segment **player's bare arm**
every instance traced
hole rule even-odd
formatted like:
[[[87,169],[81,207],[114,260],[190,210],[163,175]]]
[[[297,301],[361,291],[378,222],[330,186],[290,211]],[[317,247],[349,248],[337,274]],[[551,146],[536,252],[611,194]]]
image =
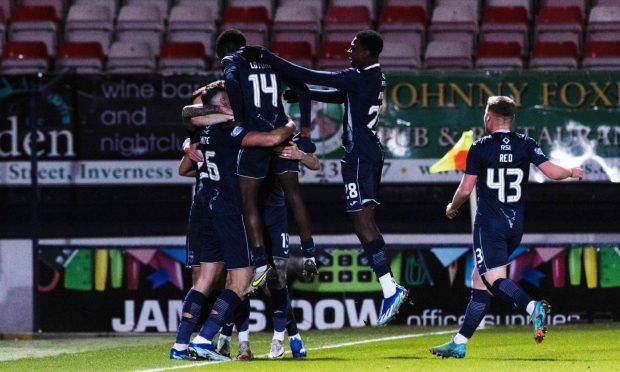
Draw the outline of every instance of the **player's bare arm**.
[[[571,168],[567,168],[554,163],[551,161],[546,161],[537,167],[549,178],[555,180],[562,180],[568,178],[578,178],[580,181],[583,177],[583,169],[578,167]]]
[[[320,167],[320,162],[318,158],[315,154],[305,152],[300,150],[294,141],[289,141],[288,145],[283,147],[279,147],[275,149],[278,156],[285,159],[298,160],[306,167],[311,170],[318,170]]]
[[[476,184],[477,179],[477,175],[464,174],[458,187],[453,197],[452,202],[447,205],[446,210],[446,216],[450,219],[455,218],[461,205],[468,199]]]
[[[188,155],[184,155],[181,160],[179,164],[178,173],[180,176],[189,177],[194,177],[196,173],[196,171],[194,167],[194,162],[190,159]]]
[[[290,136],[291,136],[295,128],[295,123],[290,120],[288,123],[281,127],[276,128],[268,132],[250,131],[243,139],[242,146],[247,147],[274,147],[285,141]]]
[[[220,106],[197,104],[183,106],[182,113],[182,121],[187,130],[193,130],[195,126],[205,126],[223,122],[231,119],[231,115],[226,115],[226,112],[222,110]],[[210,119],[205,118],[207,115],[211,115]]]

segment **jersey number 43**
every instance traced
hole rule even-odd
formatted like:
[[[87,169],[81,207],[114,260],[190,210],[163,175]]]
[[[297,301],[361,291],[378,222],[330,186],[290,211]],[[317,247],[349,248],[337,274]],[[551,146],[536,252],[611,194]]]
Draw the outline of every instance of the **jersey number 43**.
[[[486,184],[488,188],[497,190],[498,194],[498,200],[503,203],[514,203],[519,201],[521,197],[521,183],[524,177],[524,173],[522,169],[518,168],[502,168],[496,169],[492,168],[487,168],[487,177]],[[508,195],[506,195],[506,184],[508,184]],[[497,170],[497,182],[496,179],[495,172]]]

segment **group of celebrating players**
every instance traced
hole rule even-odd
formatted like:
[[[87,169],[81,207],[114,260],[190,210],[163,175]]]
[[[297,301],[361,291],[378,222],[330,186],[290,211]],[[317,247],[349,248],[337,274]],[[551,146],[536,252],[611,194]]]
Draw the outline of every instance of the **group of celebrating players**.
[[[237,328],[239,343],[237,360],[251,360],[248,327],[250,309],[248,296],[263,286],[272,299],[274,333],[269,358],[279,359],[284,355],[284,335],[287,331],[293,358],[301,358],[307,355],[297,328],[288,293],[286,271],[288,260],[287,203],[292,213],[299,232],[303,254],[303,276],[311,279],[317,271],[310,219],[300,194],[298,175],[300,165],[317,170],[320,162],[314,154],[316,147],[310,139],[310,100],[344,104],[342,144],[345,151],[341,163],[346,205],[364,253],[382,288],[383,299],[376,325],[387,325],[408,297],[408,290],[395,282],[385,252],[385,242],[374,220],[374,209],[379,203],[378,193],[384,154],[376,129],[386,83],[378,61],[384,42],[377,32],[370,30],[361,31],[352,39],[348,52],[352,68],[337,72],[322,72],[297,66],[260,47],[247,47],[244,35],[236,30],[226,30],[216,40],[216,53],[222,60],[224,80],[216,81],[196,91],[191,104],[183,108],[183,120],[191,134],[184,146],[185,153],[179,167],[179,174],[196,178],[195,195],[190,211],[187,241],[188,256],[187,265],[193,268],[193,285],[185,297],[175,344],[170,351],[170,358],[183,360],[204,359],[220,361],[230,360],[230,338],[233,326]],[[539,167],[544,174],[554,179],[584,176],[580,168],[567,169],[549,161],[532,138],[509,131],[515,116],[515,103],[509,97],[490,97],[484,119],[489,135],[475,142],[468,155],[466,172],[445,214],[452,219],[477,184],[479,205],[474,232],[474,251],[476,259],[472,295],[461,330],[447,343],[429,350],[442,357],[464,357],[466,343],[486,313],[491,294],[513,304],[530,315],[538,343],[545,337],[545,323],[549,305],[544,301],[534,301],[515,283],[506,277],[509,252],[519,244],[523,229],[523,203],[530,162]],[[301,130],[294,137],[295,125],[285,114],[282,102],[282,80],[288,85],[287,99],[299,101]],[[308,84],[332,88],[328,90],[309,89]],[[219,341],[214,345],[214,337],[219,332]],[[199,332],[190,342],[193,331]]]

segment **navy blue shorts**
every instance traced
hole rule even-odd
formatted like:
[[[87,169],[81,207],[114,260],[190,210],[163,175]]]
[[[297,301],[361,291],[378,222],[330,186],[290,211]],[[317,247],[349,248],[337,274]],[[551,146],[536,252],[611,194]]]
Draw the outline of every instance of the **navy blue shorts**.
[[[202,263],[221,263],[225,261],[219,249],[219,243],[214,228],[212,215],[207,205],[203,204],[199,197],[196,197],[190,208],[188,231],[186,241],[187,256],[186,263],[186,267],[198,266]]]
[[[288,258],[289,256],[289,245],[288,232],[287,209],[286,205],[278,206],[270,206],[268,205],[263,207],[264,235],[270,237],[271,257]]]
[[[342,176],[345,190],[346,206],[347,212],[354,212],[362,210],[363,206],[369,203],[375,206],[380,204],[378,196],[380,182],[383,162],[372,163],[359,158],[349,157],[341,161]]]
[[[278,175],[289,172],[299,172],[299,160],[286,159],[280,158],[275,152],[272,159],[271,168],[273,173]]]
[[[218,242],[218,249],[223,257],[227,270],[251,267],[250,248],[248,241],[244,222],[241,214],[232,214],[228,215],[213,215],[213,225]]]
[[[274,155],[273,148],[251,147],[243,148],[239,150],[237,161],[237,175],[249,178],[260,179],[265,178],[269,171],[272,159]]]
[[[474,259],[480,275],[484,275],[489,270],[505,266],[509,264],[508,258],[514,249],[520,244],[522,236],[522,230],[501,229],[484,226],[478,223],[474,224],[473,239]]]

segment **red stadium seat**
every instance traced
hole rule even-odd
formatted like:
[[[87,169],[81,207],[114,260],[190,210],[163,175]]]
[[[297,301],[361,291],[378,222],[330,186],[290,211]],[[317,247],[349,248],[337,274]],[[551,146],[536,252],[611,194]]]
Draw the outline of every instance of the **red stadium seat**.
[[[22,5],[14,8],[11,15],[11,22],[43,22],[47,21],[56,23],[58,20],[54,7],[49,5],[33,6]]]
[[[266,8],[262,7],[229,7],[224,10],[221,29],[224,30],[233,28],[238,29],[243,32],[249,45],[265,45],[266,43],[269,31],[269,16]]]
[[[493,31],[509,31],[526,33],[528,30],[529,21],[527,11],[524,7],[510,7],[490,6],[484,9],[482,24],[482,32]]]
[[[334,41],[326,41],[321,44],[320,49],[318,62],[317,64],[319,68],[339,68],[341,69],[349,67],[350,63],[347,50],[350,48],[350,42]]]
[[[575,6],[571,6],[567,7],[544,7],[540,9],[537,21],[537,32],[546,31],[582,32],[584,20],[581,10]]]
[[[523,69],[523,63],[521,47],[517,42],[499,42],[481,41],[478,47],[476,62],[476,68],[488,70],[498,70]]]
[[[313,67],[313,53],[310,44],[305,42],[281,42],[275,41],[270,44],[269,49],[279,56],[299,65],[307,67]]]
[[[3,48],[2,73],[7,74],[30,74],[42,72],[46,72],[48,68],[48,55],[45,43],[38,41],[8,41]]]
[[[356,33],[360,30],[371,28],[371,20],[370,13],[367,7],[363,6],[329,6],[324,19],[324,40],[331,41],[351,41]]]
[[[534,69],[557,70],[576,69],[578,66],[578,57],[577,46],[571,42],[536,42],[532,51],[530,61],[530,68]]]
[[[422,6],[417,6],[389,5],[384,7],[379,21],[378,29],[381,33],[384,39],[384,43],[393,42],[403,42],[412,43],[418,53],[424,48],[426,37],[426,31],[427,23],[426,12]]]
[[[208,58],[202,43],[198,42],[166,42],[162,44],[160,52],[159,71],[162,73],[201,73],[206,71],[208,66]]]
[[[603,70],[608,69],[612,69],[616,70],[620,69],[620,41],[592,41],[586,44],[582,67],[590,69],[598,69]]]
[[[58,70],[65,68],[72,68],[79,73],[91,73],[102,72],[104,69],[105,56],[101,44],[97,42],[74,42],[66,41],[59,44],[57,55],[56,68]]]
[[[11,17],[11,23],[8,37],[10,41],[43,41],[47,47],[48,55],[52,56],[55,55],[57,40],[58,20],[54,7],[50,6],[26,6],[22,5],[14,8]]]
[[[63,19],[63,15],[65,6],[64,0],[22,0],[20,5],[31,6],[52,6],[54,9],[56,18],[60,20]]]

